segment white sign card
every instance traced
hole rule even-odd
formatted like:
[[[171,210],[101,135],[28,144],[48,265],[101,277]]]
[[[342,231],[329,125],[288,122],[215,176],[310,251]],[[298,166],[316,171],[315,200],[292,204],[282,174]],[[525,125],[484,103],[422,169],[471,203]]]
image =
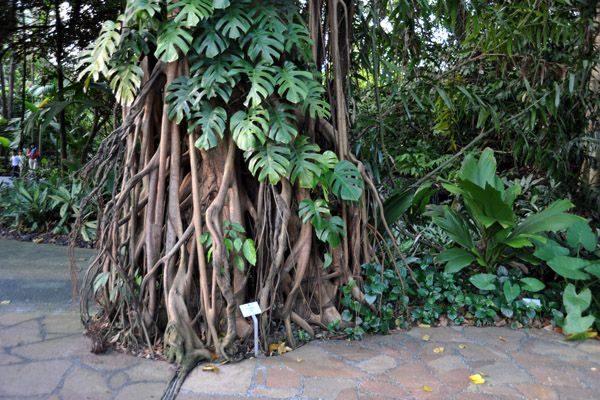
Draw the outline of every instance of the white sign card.
[[[251,302],[253,303],[249,303],[241,305],[240,306],[240,310],[245,318],[249,317],[253,315],[261,314],[262,312],[258,303],[259,302]]]

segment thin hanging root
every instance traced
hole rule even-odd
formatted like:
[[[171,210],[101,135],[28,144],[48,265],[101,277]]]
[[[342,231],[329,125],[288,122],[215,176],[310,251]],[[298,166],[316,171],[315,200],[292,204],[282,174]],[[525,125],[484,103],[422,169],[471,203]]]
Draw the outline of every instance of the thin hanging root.
[[[213,242],[213,276],[226,302],[227,334],[220,343],[215,340],[215,344],[219,354],[229,360],[230,358],[226,351],[236,337],[236,325],[235,321],[236,305],[235,299],[231,285],[230,266],[226,256],[227,250],[225,246],[222,225],[222,215],[223,209],[235,172],[236,145],[232,137],[228,136],[228,140],[227,157],[225,162],[223,178],[216,197],[206,211],[206,225],[212,236]]]

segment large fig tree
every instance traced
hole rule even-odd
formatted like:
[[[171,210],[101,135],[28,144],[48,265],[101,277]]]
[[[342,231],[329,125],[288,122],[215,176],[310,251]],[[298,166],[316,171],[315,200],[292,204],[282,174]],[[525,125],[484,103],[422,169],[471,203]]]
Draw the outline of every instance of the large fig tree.
[[[257,300],[263,312],[259,322],[263,349],[267,349],[274,327],[284,327],[287,343],[294,347],[294,325],[311,334],[315,325],[325,326],[339,319],[337,288],[360,278],[360,264],[373,258],[366,205],[381,203],[363,165],[349,152],[345,91],[353,5],[350,0],[310,1],[299,5],[292,1],[208,0],[128,0],[123,14],[115,21],[106,22],[97,41],[82,56],[81,77],[89,80],[108,79],[123,107],[123,123],[103,143],[97,155],[81,172],[95,184],[90,197],[101,201],[108,188],[112,188],[111,199],[103,204],[97,238],[97,255],[87,271],[82,296],[84,323],[102,339],[119,333],[119,340],[129,346],[165,347],[169,360],[181,366],[184,374],[202,358],[239,359],[239,343],[249,337],[252,327],[240,314],[238,305]],[[92,318],[87,307],[90,298],[96,301],[101,312]],[[354,300],[365,303],[359,285],[352,285]]]

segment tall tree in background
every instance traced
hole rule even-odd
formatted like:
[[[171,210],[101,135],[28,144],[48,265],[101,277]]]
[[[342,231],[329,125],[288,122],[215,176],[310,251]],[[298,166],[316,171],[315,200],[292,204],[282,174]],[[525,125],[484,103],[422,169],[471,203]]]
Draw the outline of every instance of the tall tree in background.
[[[311,324],[325,326],[341,319],[336,298],[337,288],[360,278],[360,265],[373,257],[368,235],[367,204],[380,199],[362,163],[353,156],[349,149],[346,99],[350,54],[353,1],[310,1],[304,10],[294,1],[188,0],[163,2],[131,0],[118,20],[106,22],[96,43],[87,50],[82,60],[82,77],[109,80],[123,106],[123,123],[103,144],[98,153],[82,172],[95,180],[93,196],[99,196],[108,179],[114,179],[113,197],[105,206],[97,240],[98,255],[88,269],[83,290],[84,320],[92,330],[105,335],[119,333],[122,341],[135,346],[140,337],[150,349],[164,341],[169,359],[182,367],[182,377],[202,358],[211,358],[211,350],[223,359],[234,360],[239,356],[235,340],[247,338],[252,328],[242,317],[237,306],[250,301],[258,301],[264,313],[259,317],[263,349],[267,349],[274,327],[285,326],[287,344],[295,347],[292,323],[312,334]],[[89,319],[86,306],[92,298],[103,308],[99,319]],[[351,291],[356,301],[365,303],[358,284]],[[308,14],[309,32],[301,13]],[[325,88],[322,74],[315,71],[326,71]]]

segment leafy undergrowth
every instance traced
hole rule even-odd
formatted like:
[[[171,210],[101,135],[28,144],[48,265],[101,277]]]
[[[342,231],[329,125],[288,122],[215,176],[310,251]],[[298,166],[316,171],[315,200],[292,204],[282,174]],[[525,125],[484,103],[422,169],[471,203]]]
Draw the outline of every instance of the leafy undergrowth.
[[[0,229],[0,239],[7,240],[15,240],[19,241],[59,245],[62,246],[67,246],[69,241],[68,235],[64,234],[56,234],[52,232],[33,233],[29,232],[19,232],[13,229]],[[93,241],[85,241],[82,237],[78,237],[76,244],[76,247],[81,248],[93,248]]]

